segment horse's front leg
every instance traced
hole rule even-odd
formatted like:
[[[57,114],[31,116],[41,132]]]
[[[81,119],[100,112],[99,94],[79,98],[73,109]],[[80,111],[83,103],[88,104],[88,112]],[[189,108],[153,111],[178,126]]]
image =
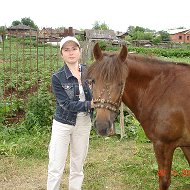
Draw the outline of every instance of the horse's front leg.
[[[173,155],[175,149],[172,145],[163,143],[159,141],[160,142],[153,142],[154,150],[155,152],[158,165],[158,169],[159,183],[159,190],[168,190],[169,187],[171,182],[171,171]]]

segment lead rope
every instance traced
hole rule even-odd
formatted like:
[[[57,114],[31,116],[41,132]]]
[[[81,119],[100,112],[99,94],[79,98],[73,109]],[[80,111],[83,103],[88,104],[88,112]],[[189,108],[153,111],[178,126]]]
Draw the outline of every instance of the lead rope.
[[[122,139],[124,137],[125,133],[125,129],[124,126],[125,128],[124,123],[124,116],[123,105],[124,107],[123,102],[121,102],[120,111],[120,135],[121,133],[120,139]]]

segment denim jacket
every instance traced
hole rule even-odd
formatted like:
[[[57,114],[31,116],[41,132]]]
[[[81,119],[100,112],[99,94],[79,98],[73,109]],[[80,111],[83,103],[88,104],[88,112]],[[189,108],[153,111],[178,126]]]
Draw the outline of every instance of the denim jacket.
[[[85,102],[79,101],[79,84],[77,78],[73,76],[67,65],[65,64],[62,68],[52,75],[52,86],[53,92],[56,98],[56,110],[54,115],[54,119],[59,122],[66,124],[75,125],[76,123],[77,113],[80,112],[86,112],[87,114],[91,113],[92,116],[91,102],[92,98],[92,94],[87,82],[82,80],[82,84],[85,95]],[[84,73],[86,65],[80,64],[81,70],[81,78],[83,78]]]

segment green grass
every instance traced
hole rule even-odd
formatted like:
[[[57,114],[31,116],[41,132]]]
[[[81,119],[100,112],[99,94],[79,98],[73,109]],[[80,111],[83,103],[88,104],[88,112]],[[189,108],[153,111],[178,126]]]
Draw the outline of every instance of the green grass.
[[[84,166],[85,177],[83,185],[83,190],[127,190],[129,189],[140,190],[138,189],[147,190],[157,189],[158,185],[157,165],[153,150],[151,143],[137,143],[136,141],[124,139],[120,140],[118,136],[108,137],[102,137],[92,134],[90,140],[89,152]],[[38,130],[28,133],[16,133],[11,132],[7,133],[3,132],[4,137],[4,141],[0,140],[0,179],[7,179],[5,180],[0,180],[0,186],[5,186],[9,189],[11,189],[13,180],[19,184],[19,178],[23,179],[22,183],[19,190],[24,190],[36,189],[45,190],[47,172],[48,154],[48,145],[50,138],[50,132],[44,129],[44,133],[38,131]],[[188,169],[189,167],[180,148],[175,151],[172,169],[173,170],[172,181],[171,190],[186,189],[190,183],[189,176],[182,175],[183,170]],[[64,174],[61,187],[67,188],[69,168],[69,160],[68,160]],[[1,140],[2,138],[2,130],[1,132]]]
[[[137,143],[133,140],[129,141],[128,140],[120,141],[116,138],[110,138],[106,139],[101,138],[91,141],[91,146],[85,169],[87,173],[85,180],[86,182],[83,189],[91,189],[95,190],[106,189],[113,190],[125,189],[146,190],[157,189],[158,185],[157,165],[153,150],[151,143]],[[178,171],[178,176],[172,176],[172,184],[171,188],[175,189],[188,184],[188,176],[182,176],[180,172],[184,169],[188,168],[187,162],[184,158],[180,149],[177,149],[174,155],[174,160],[172,170]]]

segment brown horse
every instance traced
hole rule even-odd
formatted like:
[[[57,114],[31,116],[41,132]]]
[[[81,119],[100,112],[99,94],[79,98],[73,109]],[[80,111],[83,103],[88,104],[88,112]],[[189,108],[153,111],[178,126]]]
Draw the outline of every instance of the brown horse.
[[[168,190],[171,182],[171,169],[174,150],[178,147],[181,148],[189,164],[190,164],[190,88],[190,66],[184,63],[168,62],[146,56],[142,56],[134,54],[128,54],[127,46],[123,46],[121,50],[118,54],[110,54],[102,52],[97,42],[93,50],[95,62],[89,67],[87,77],[95,82],[92,87],[93,91],[94,105],[96,109],[96,116],[94,125],[100,135],[108,135],[116,118],[121,101],[133,112],[143,128],[147,137],[150,139],[153,144],[154,149],[158,165],[158,172],[161,172],[159,176],[159,190]]]

